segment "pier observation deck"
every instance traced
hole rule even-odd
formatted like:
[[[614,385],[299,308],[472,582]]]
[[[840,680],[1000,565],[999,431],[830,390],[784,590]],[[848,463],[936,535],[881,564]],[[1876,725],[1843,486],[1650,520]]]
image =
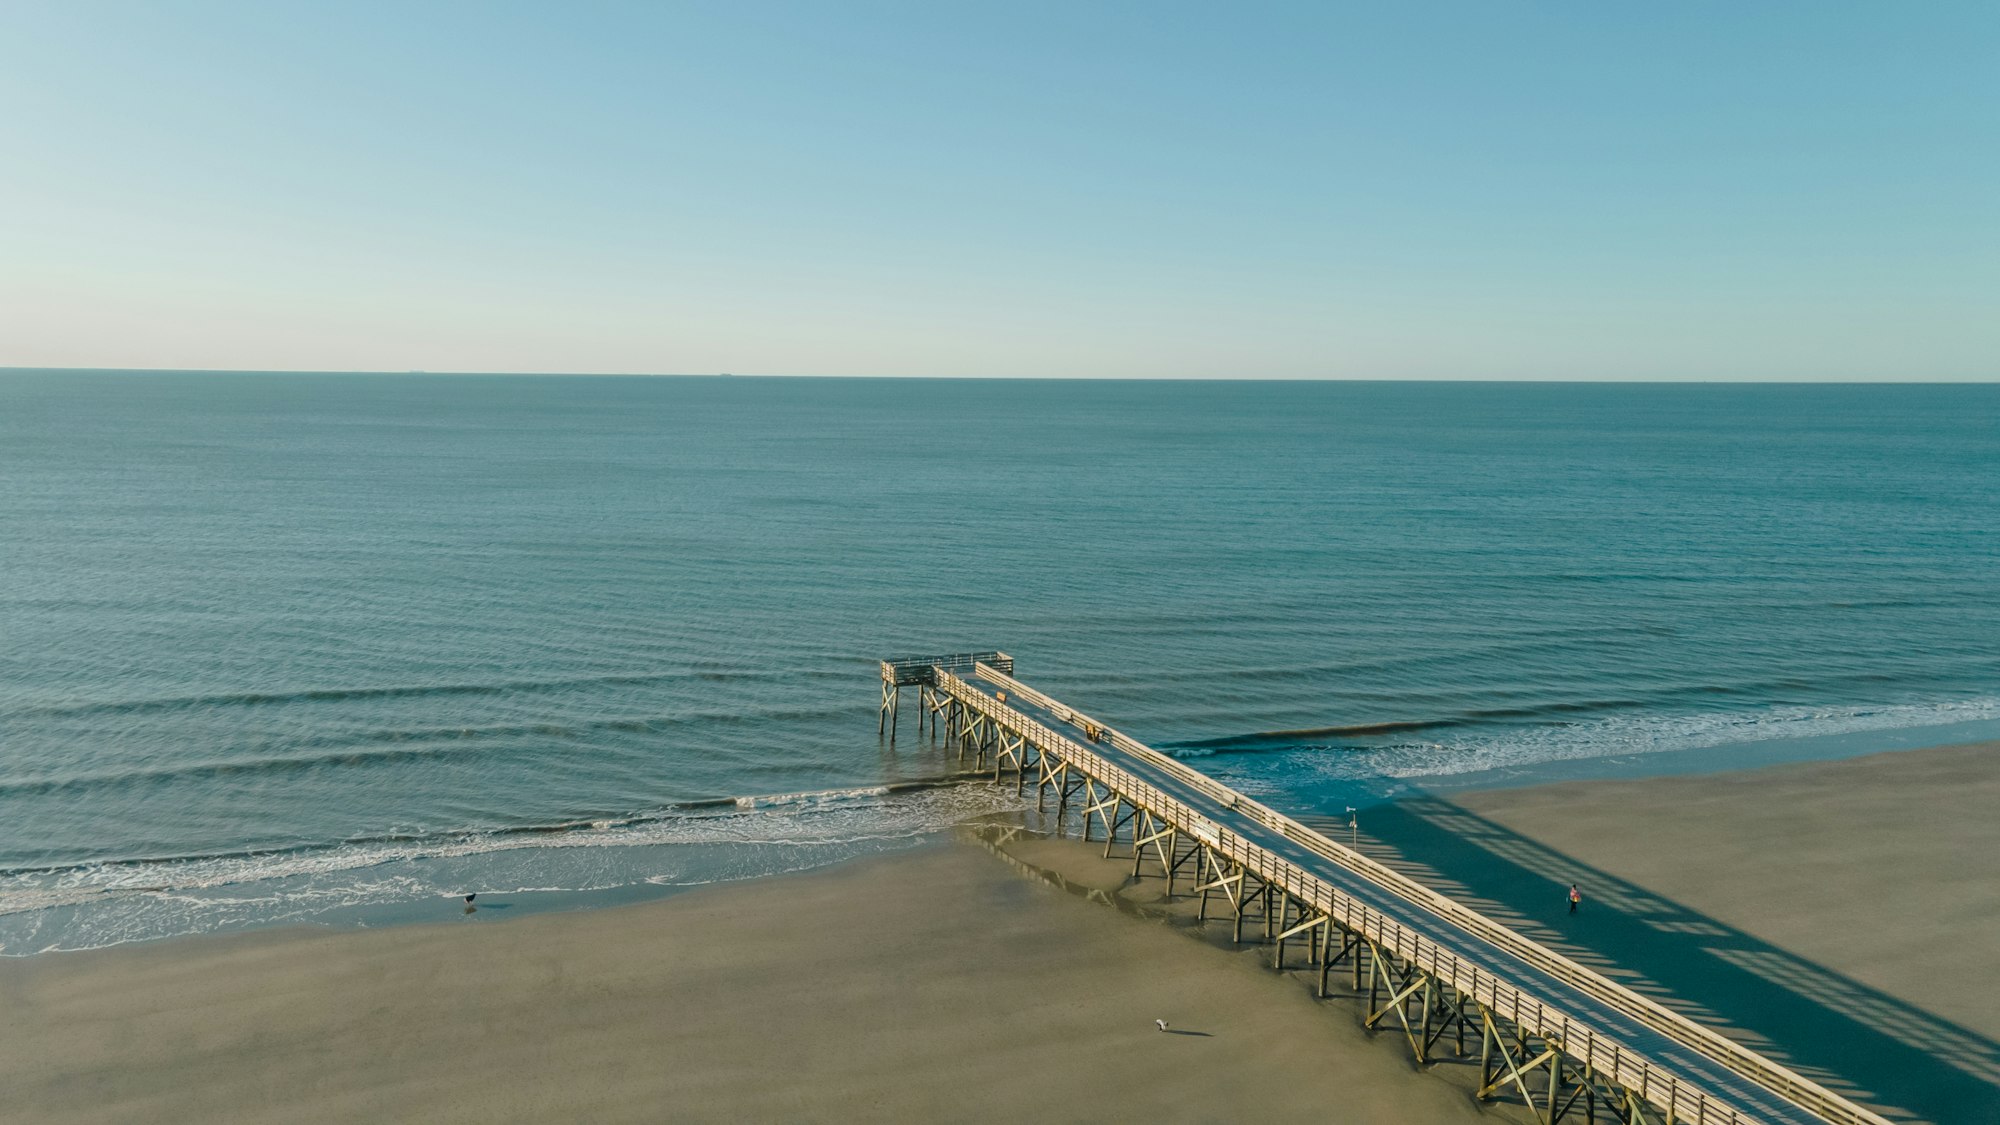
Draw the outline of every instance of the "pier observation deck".
[[[1021,794],[1034,785],[1038,808],[1053,800],[1058,824],[1075,817],[1086,840],[1100,833],[1108,856],[1121,844],[1129,849],[1135,878],[1150,869],[1172,894],[1182,878],[1207,918],[1211,903],[1233,919],[1235,939],[1244,940],[1246,926],[1275,948],[1275,968],[1317,968],[1319,995],[1327,997],[1337,966],[1346,986],[1367,999],[1366,1026],[1400,1028],[1420,1063],[1450,1057],[1473,1062],[1466,1038],[1476,1036],[1480,1099],[1519,1098],[1543,1121],[1605,1119],[1640,1125],[1890,1125],[1887,1121],[1778,1063],[1575,962],[1014,678],[1014,661],[1003,652],[979,652],[883,660],[880,729],[894,737],[903,687],[918,688],[920,731],[925,723],[998,781],[1011,779]],[[1304,949],[1304,961],[1287,961],[1287,943]]]

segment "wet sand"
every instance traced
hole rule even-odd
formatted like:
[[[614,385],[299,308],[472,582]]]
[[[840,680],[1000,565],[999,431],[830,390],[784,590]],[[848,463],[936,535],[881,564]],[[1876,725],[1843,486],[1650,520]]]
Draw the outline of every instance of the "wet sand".
[[[716,887],[636,906],[500,920],[500,910],[459,918],[456,903],[440,904],[441,923],[370,931],[285,931],[202,938],[0,962],[0,1118],[10,1122],[201,1122],[633,1120],[879,1121],[1050,1120],[1457,1122],[1512,1120],[1476,1109],[1461,1087],[1414,1073],[1399,1043],[1359,1032],[1350,1013],[1328,1009],[1257,962],[1021,876],[976,846],[955,843],[810,874]],[[1041,856],[1115,886],[1117,864],[1091,863],[1081,846],[1051,841]]]
[[[2000,831],[2000,744],[1984,743],[1702,776],[1583,782],[1412,801],[1363,814],[1362,829],[1402,858],[1402,869],[1585,961],[1655,994],[1814,1077],[1906,1120],[2000,1121]],[[1573,881],[1586,897],[1578,916],[1568,916],[1562,896]]]

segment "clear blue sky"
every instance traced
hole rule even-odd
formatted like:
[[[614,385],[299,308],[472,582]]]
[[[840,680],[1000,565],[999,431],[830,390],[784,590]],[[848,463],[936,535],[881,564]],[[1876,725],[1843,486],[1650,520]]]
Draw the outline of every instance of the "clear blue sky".
[[[2000,4],[1980,2],[1148,4],[957,4],[159,3],[0,0],[0,365],[842,374],[1339,378],[1993,379],[2000,376]]]

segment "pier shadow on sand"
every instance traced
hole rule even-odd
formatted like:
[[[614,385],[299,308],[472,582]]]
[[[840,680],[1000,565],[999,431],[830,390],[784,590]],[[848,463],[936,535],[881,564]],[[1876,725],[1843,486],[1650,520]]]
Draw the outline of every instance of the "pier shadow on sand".
[[[1439,798],[1424,797],[1370,810],[1368,827],[1375,857],[1608,977],[1710,1026],[1895,1121],[1938,1124],[2000,1120],[2000,1043],[1718,921]],[[1586,925],[1566,924],[1562,895],[1573,881],[1589,888]],[[1305,818],[1321,831],[1346,830],[1346,820]],[[1546,916],[1518,909],[1520,903],[1548,903]]]

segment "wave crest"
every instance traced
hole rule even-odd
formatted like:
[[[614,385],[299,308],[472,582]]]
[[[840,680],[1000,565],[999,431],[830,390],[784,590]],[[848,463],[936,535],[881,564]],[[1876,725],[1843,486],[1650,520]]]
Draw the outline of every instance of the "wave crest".
[[[478,831],[384,834],[335,844],[282,850],[122,861],[0,872],[0,954],[77,948],[310,917],[339,908],[490,890],[590,890],[648,882],[693,883],[770,874],[909,843],[971,818],[1019,806],[1010,791],[944,778],[886,785],[725,798],[615,816]],[[661,845],[685,845],[662,858],[644,859],[640,852]],[[506,886],[464,885],[502,869]],[[710,858],[691,866],[674,855],[696,850]]]

